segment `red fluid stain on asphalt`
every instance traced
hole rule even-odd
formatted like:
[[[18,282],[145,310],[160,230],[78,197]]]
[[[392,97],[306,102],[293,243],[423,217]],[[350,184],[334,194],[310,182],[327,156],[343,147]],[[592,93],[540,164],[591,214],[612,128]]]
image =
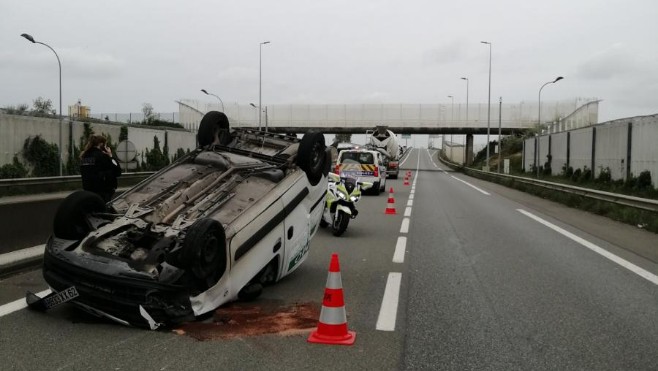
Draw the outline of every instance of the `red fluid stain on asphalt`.
[[[201,341],[253,336],[269,334],[275,334],[284,336],[304,333],[315,329],[319,319],[320,309],[318,304],[312,303],[299,303],[282,307],[277,301],[262,300],[256,303],[250,303],[236,302],[220,308],[215,311],[212,319],[202,322],[186,323],[173,330],[176,334],[185,335]]]

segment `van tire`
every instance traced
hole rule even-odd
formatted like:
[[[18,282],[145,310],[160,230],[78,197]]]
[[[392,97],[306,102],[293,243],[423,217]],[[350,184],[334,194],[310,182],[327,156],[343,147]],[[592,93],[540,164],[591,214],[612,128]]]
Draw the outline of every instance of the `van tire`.
[[[204,147],[213,144],[217,138],[219,139],[221,144],[225,145],[230,143],[230,136],[228,133],[230,127],[228,119],[224,113],[217,111],[208,111],[203,117],[200,123],[197,135],[197,139],[199,147]]]
[[[198,220],[190,226],[183,242],[183,247],[181,253],[181,262],[184,268],[193,274],[204,290],[211,287],[218,282],[226,270],[227,266],[226,251],[226,240],[224,228],[218,221],[210,218],[203,218]]]
[[[297,164],[306,174],[310,184],[314,186],[318,184],[326,170],[328,170],[326,166],[326,148],[324,134],[317,132],[308,132],[303,137],[300,143],[296,161]]]
[[[83,238],[92,230],[85,219],[88,215],[95,212],[102,212],[106,210],[105,202],[98,194],[87,191],[79,190],[66,197],[59,206],[56,212],[53,223],[53,233],[55,237],[72,240],[78,240]]]

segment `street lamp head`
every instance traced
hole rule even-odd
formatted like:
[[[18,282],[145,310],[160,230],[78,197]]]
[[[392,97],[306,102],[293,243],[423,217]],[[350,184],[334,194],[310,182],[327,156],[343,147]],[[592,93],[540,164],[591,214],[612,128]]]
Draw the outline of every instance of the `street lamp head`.
[[[207,95],[209,95],[209,94],[205,89],[201,89],[201,93],[202,92]]]
[[[462,80],[464,80],[468,81],[468,78],[464,77],[461,77]]]
[[[254,103],[250,103],[250,107],[251,106],[255,108],[257,108],[257,107]]]
[[[453,98],[453,96],[451,95],[446,96],[449,98]]]
[[[558,77],[553,81],[554,83],[558,81],[564,79],[562,78],[564,77],[560,76]]]
[[[271,42],[269,41],[264,41],[266,42],[262,42],[261,45],[269,44]]]
[[[481,43],[485,44],[489,44],[489,45],[492,43],[485,41],[481,41]]]
[[[35,43],[35,42],[34,38],[31,35],[24,33],[20,35],[22,36],[20,37],[22,37],[33,43]]]

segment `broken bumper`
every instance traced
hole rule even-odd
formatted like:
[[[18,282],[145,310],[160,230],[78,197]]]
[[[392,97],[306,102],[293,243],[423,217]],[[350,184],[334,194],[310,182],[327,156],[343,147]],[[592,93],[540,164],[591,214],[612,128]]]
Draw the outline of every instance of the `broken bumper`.
[[[71,302],[93,314],[109,318],[115,321],[141,327],[154,327],[148,317],[157,323],[169,325],[189,320],[194,320],[194,316],[189,298],[189,290],[181,286],[164,284],[157,282],[122,275],[121,270],[114,267],[109,267],[112,273],[108,274],[108,263],[75,255],[70,252],[60,251],[52,247],[50,240],[44,255],[43,276],[47,283],[57,292],[68,289],[73,286],[80,295]],[[148,312],[145,317],[144,311]]]

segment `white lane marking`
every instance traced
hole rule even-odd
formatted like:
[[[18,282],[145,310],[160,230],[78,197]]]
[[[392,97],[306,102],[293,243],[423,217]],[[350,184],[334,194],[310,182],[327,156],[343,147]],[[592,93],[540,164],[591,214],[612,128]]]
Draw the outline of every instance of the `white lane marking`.
[[[407,238],[402,236],[399,236],[397,242],[392,262],[397,263],[403,263],[404,261],[405,252],[406,248]]]
[[[380,310],[376,326],[376,329],[382,331],[394,331],[395,327],[398,305],[401,281],[402,274],[397,272],[390,272],[387,281],[385,291]]]
[[[33,258],[44,254],[45,244],[43,244],[3,254],[0,254],[0,266],[6,265]]]
[[[400,230],[400,233],[408,233],[409,227],[410,219],[405,217],[402,222]]]
[[[623,267],[635,273],[656,285],[658,285],[658,276],[657,276],[642,268],[622,258],[617,256],[602,248],[584,239],[549,222],[531,213],[521,209],[516,210],[525,215],[546,226],[578,243],[595,252]]]
[[[411,200],[408,200],[407,205],[408,206],[410,207],[413,206],[413,200],[409,199]]]
[[[427,152],[428,156],[430,159],[430,160],[434,166],[438,168],[438,167],[434,161],[433,160],[432,155],[429,150],[428,148]]]
[[[405,217],[410,217],[411,215],[412,208],[410,207],[406,207],[404,214]]]
[[[399,162],[399,167],[400,167],[407,161],[410,156],[408,156],[412,153],[410,152],[412,151],[408,152],[404,159],[400,164]]]
[[[433,165],[437,168],[442,172],[445,174],[448,174],[448,172],[442,168],[437,165],[433,160],[432,156],[429,152],[429,150],[428,149],[428,154]]]
[[[454,176],[450,176],[453,178],[461,182],[486,195],[490,195],[489,193],[467,182]]]
[[[410,190],[410,195],[414,195],[415,193],[416,192],[412,190],[411,192]]]
[[[409,200],[413,200],[414,198],[414,194],[410,194],[409,199]]]
[[[27,303],[25,297],[6,304],[0,306],[0,317],[7,315],[27,307]],[[36,294],[37,296],[42,297],[51,293],[51,289],[48,289],[43,291]]]

